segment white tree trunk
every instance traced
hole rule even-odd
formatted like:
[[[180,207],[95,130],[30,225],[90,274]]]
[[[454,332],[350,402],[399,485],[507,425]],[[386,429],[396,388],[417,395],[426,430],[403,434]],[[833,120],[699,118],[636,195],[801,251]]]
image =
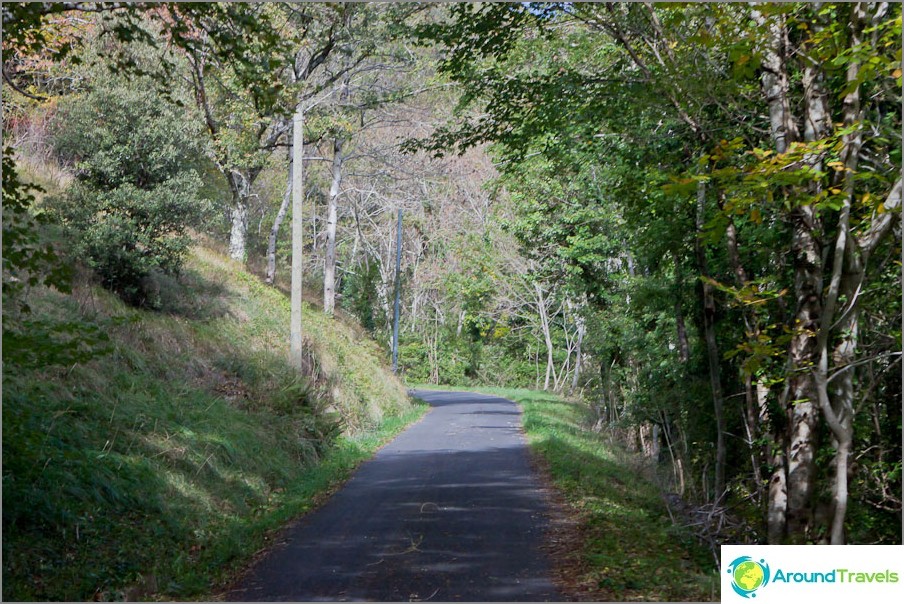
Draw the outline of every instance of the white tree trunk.
[[[344,158],[342,154],[343,140],[337,137],[334,142],[334,155],[332,167],[332,180],[328,200],[328,214],[326,224],[326,247],[324,265],[324,291],[323,296],[324,312],[330,315],[334,313],[335,303],[336,242],[338,203],[342,178],[342,166]]]
[[[247,210],[247,208],[244,204],[240,203],[234,206],[231,210],[232,225],[230,234],[229,251],[230,258],[240,262],[244,262],[246,253]]]
[[[575,355],[575,365],[571,387],[571,392],[576,391],[579,384],[580,375],[582,368],[582,344],[584,336],[586,332],[586,326],[584,318],[578,314],[576,317],[577,329],[577,337]]]
[[[272,225],[268,239],[266,283],[271,285],[275,283],[276,265],[276,251],[278,234],[282,224],[288,211],[289,204],[292,198],[293,176],[293,164],[290,159],[288,180],[285,193],[273,225]]]
[[[793,532],[802,530],[806,523],[806,511],[810,498],[814,453],[813,430],[815,423],[812,378],[799,369],[811,361],[815,342],[808,336],[813,326],[811,321],[808,330],[800,329],[789,347],[789,366],[792,376],[782,398],[789,422],[789,435],[774,443],[771,461],[774,469],[770,480],[767,518],[769,543],[782,543],[790,525]],[[789,96],[789,82],[785,60],[788,53],[786,28],[781,16],[774,16],[769,20],[756,9],[750,13],[759,26],[767,26],[768,36],[761,50],[763,54],[761,82],[763,95],[768,106],[772,136],[777,153],[786,153],[791,142],[798,140],[799,132],[791,111]],[[796,259],[795,290],[798,306],[796,314],[805,322],[810,315],[819,316],[819,295],[811,288],[821,277],[818,249],[818,242],[813,235],[818,229],[818,219],[811,206],[803,206],[792,213],[793,226],[792,252]],[[802,401],[793,404],[788,401]]]
[[[887,221],[875,218],[865,238],[857,240],[851,233],[850,216],[856,197],[854,179],[863,142],[862,130],[858,127],[863,118],[858,81],[860,61],[848,63],[846,79],[853,86],[843,99],[843,124],[856,127],[843,137],[844,145],[841,155],[846,169],[844,176],[844,204],[840,213],[830,282],[826,296],[826,307],[818,335],[819,357],[816,373],[820,407],[835,439],[836,448],[833,493],[833,515],[830,533],[832,545],[839,545],[845,542],[844,526],[848,501],[848,474],[854,434],[855,396],[854,366],[857,356],[859,324],[859,295],[865,280],[869,256],[887,230]],[[853,9],[850,27],[852,48],[857,48],[863,41],[864,29],[881,18],[887,9],[887,3],[869,5],[858,3]],[[833,331],[841,336],[833,351],[832,360],[836,371],[833,392],[828,392],[829,346]],[[900,177],[884,202],[885,210],[894,210],[900,203]],[[836,308],[841,317],[835,320]],[[866,10],[874,11],[871,16]]]
[[[233,204],[230,211],[231,225],[229,247],[228,251],[231,258],[240,262],[244,262],[246,258],[246,251],[248,200],[250,193],[250,184],[247,178],[236,170],[230,174],[230,186],[233,196]]]
[[[537,298],[537,306],[541,321],[541,326],[547,350],[547,365],[543,390],[549,390],[550,380],[555,370],[553,354],[554,350],[552,341],[548,315],[546,304],[542,289],[537,282],[534,286]]]
[[[775,16],[769,21],[758,11],[754,10],[751,14],[755,21],[761,26],[767,25],[768,37],[765,46],[761,49],[763,54],[761,82],[764,95],[768,105],[772,135],[778,153],[784,153],[790,144],[798,139],[798,128],[792,116],[788,95],[789,91],[789,81],[785,64],[787,32],[781,16]]]

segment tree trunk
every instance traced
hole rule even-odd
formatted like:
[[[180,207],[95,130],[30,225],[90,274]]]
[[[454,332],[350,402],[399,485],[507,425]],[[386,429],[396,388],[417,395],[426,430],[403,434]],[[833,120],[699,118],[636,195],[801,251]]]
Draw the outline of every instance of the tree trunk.
[[[250,195],[250,180],[242,173],[234,170],[230,172],[229,179],[233,200],[232,206],[230,210],[231,224],[229,246],[228,250],[230,258],[243,263],[246,258],[246,244],[248,223],[247,219],[248,209],[248,202]]]
[[[809,501],[812,479],[814,411],[812,401],[812,379],[804,373],[806,364],[813,360],[814,343],[808,339],[819,313],[819,298],[820,260],[818,244],[813,234],[819,220],[811,206],[793,211],[792,255],[795,267],[795,287],[797,306],[795,333],[789,348],[788,382],[782,401],[789,418],[788,432],[772,447],[771,463],[773,471],[769,486],[769,499],[767,515],[769,543],[782,543],[789,528],[789,517],[794,516],[794,530],[799,530]],[[788,95],[789,87],[785,58],[788,54],[786,29],[781,15],[769,21],[758,11],[754,10],[750,13],[759,26],[767,28],[768,36],[762,51],[763,57],[761,78],[762,92],[768,106],[772,136],[777,153],[784,153],[799,135],[796,123],[792,117]]]
[[[851,205],[849,197],[841,212],[834,254],[831,278],[826,297],[826,304],[817,339],[819,354],[818,364],[813,370],[820,409],[835,439],[836,449],[833,494],[834,510],[830,536],[832,545],[844,544],[844,521],[847,507],[848,491],[847,471],[853,436],[853,419],[854,415],[852,370],[844,367],[834,396],[830,398],[828,391],[828,350],[836,306],[843,289],[851,295],[856,295],[852,275],[844,276],[844,266],[847,260],[853,260],[861,269],[856,252],[847,258],[846,250],[852,247],[849,240],[850,230],[849,220]],[[853,362],[856,348],[857,328],[856,308],[852,306],[839,323],[843,333],[841,341],[835,351],[835,364],[842,367]],[[862,270],[854,271],[862,277]],[[855,305],[857,301],[851,300],[850,304]],[[841,285],[846,280],[848,287]]]
[[[763,488],[760,464],[760,457],[756,444],[759,433],[760,407],[757,396],[759,385],[754,383],[753,376],[742,371],[741,377],[744,383],[745,409],[743,414],[746,440],[749,451],[753,480],[758,502],[761,498]],[[736,277],[736,283],[739,288],[744,288],[748,283],[748,275],[740,260],[737,228],[733,220],[729,216],[729,221],[726,231],[726,239],[729,264]],[[754,342],[758,340],[760,333],[758,322],[754,310],[744,309],[743,314],[746,334],[748,339]]]
[[[235,164],[239,154],[234,153],[221,137],[223,127],[215,117],[206,87],[205,74],[209,71],[205,67],[204,54],[193,51],[186,54],[189,65],[196,104],[204,116],[204,122],[208,132],[215,142],[213,158],[216,167],[228,182],[232,195],[232,203],[228,213],[231,224],[228,254],[233,259],[243,263],[246,259],[246,250],[249,203],[252,185],[262,170],[262,166],[247,163],[243,164]],[[260,132],[256,144],[257,148],[263,150],[271,149],[285,132],[284,122],[280,118],[273,121],[270,127]]]
[[[287,213],[292,196],[293,178],[293,163],[290,158],[288,179],[286,189],[278,212],[270,231],[268,239],[267,258],[267,271],[265,280],[267,284],[272,285],[275,283],[276,268],[276,250],[279,231]]]
[[[577,335],[576,348],[575,352],[576,356],[574,372],[571,387],[571,393],[574,393],[577,389],[579,382],[582,365],[582,344],[584,336],[586,332],[586,325],[583,317],[578,315],[576,319],[577,327]]]
[[[743,415],[746,440],[749,451],[753,479],[757,501],[762,500],[763,490],[760,453],[756,444],[760,431],[760,420],[768,420],[760,412],[765,409],[759,404],[758,395],[761,390],[759,382],[755,383],[752,375],[748,374],[742,368],[740,376],[744,383],[745,407]],[[740,258],[737,226],[729,214],[726,230],[726,243],[729,265],[735,276],[737,288],[744,288],[749,284],[749,278]],[[761,332],[755,310],[747,306],[742,312],[746,336],[750,342],[757,343]],[[720,208],[724,208],[724,194],[720,194]],[[774,440],[780,440],[773,435]]]
[[[429,346],[431,351],[430,355],[431,377],[431,383],[435,384],[439,384],[440,377],[439,374],[439,340],[440,336],[439,329],[440,324],[439,317],[439,313],[437,309],[435,309],[436,315],[434,320],[432,341]]]
[[[709,276],[705,251],[699,237],[705,221],[705,185],[702,181],[698,183],[696,229],[695,249],[698,268],[702,277],[703,324],[716,424],[716,451],[714,485],[714,499],[718,500],[723,494],[725,482],[725,468],[726,458],[724,404],[720,371],[720,359],[714,325],[715,321],[715,303],[712,285],[708,282]]]
[[[803,205],[792,213],[794,228],[792,240],[792,255],[794,259],[797,326],[791,344],[791,398],[788,402],[791,421],[788,470],[788,534],[797,539],[804,538],[810,529],[810,507],[814,478],[815,432],[817,421],[815,403],[820,400],[824,386],[819,380],[824,379],[827,367],[821,367],[821,358],[828,343],[819,341],[820,323],[827,331],[833,319],[844,259],[850,207],[850,197],[853,193],[853,181],[848,173],[849,191],[847,205],[842,211],[840,228],[836,248],[830,297],[835,296],[823,307],[822,300],[823,264],[822,257],[823,249],[817,235],[822,231],[821,219],[812,205]],[[807,139],[818,140],[828,135],[829,115],[827,96],[817,67],[811,66],[804,71]],[[860,145],[860,133],[845,136],[846,167],[854,170]],[[859,112],[859,90],[845,96],[845,124],[853,124]],[[855,66],[852,74],[849,65],[848,78],[855,77],[860,66]],[[849,437],[835,435],[840,444]],[[847,497],[846,483],[840,490]],[[845,424],[843,416],[838,426]],[[809,370],[816,365],[817,371]]]
[[[335,279],[337,263],[336,252],[336,239],[338,203],[342,178],[342,169],[345,158],[343,154],[344,139],[337,135],[334,139],[333,149],[332,178],[328,200],[328,213],[326,227],[326,245],[324,265],[324,284],[323,290],[324,312],[329,315],[334,314],[335,302]],[[341,84],[338,97],[339,106],[342,106],[347,103],[349,96],[349,86],[351,74],[348,70],[349,65],[345,63],[343,67],[346,71]]]
[[[845,544],[844,526],[849,495],[848,476],[853,440],[853,426],[855,410],[854,370],[859,326],[859,297],[869,256],[890,228],[892,215],[902,204],[902,182],[899,177],[884,203],[886,212],[881,219],[875,221],[866,235],[859,240],[849,237],[848,214],[853,197],[848,195],[848,204],[842,211],[836,252],[844,255],[844,268],[833,265],[833,278],[829,288],[828,301],[833,304],[841,297],[848,302],[841,310],[841,317],[834,327],[841,336],[833,351],[832,360],[836,371],[835,384],[831,392],[828,388],[828,348],[832,317],[828,316],[823,323],[820,335],[820,362],[817,375],[821,410],[836,440],[835,471],[833,489],[833,515],[830,530],[831,545]],[[849,172],[847,178],[852,180]]]
[[[844,177],[844,205],[841,211],[826,307],[818,340],[820,349],[818,384],[821,408],[836,441],[835,472],[833,491],[833,515],[830,535],[831,545],[843,545],[845,541],[844,530],[848,498],[848,468],[853,438],[854,398],[853,369],[848,367],[856,361],[859,320],[858,292],[864,277],[864,268],[859,251],[850,236],[850,214],[854,199],[854,177],[862,144],[862,131],[857,128],[843,137],[844,146],[841,154],[846,170]],[[845,296],[847,307],[837,325],[841,338],[835,348],[833,356],[834,366],[842,369],[831,397],[827,391],[828,349],[839,295]],[[843,122],[845,127],[855,126],[861,119],[859,84],[855,86],[843,99]],[[862,43],[863,3],[853,6],[851,24],[851,46],[855,48]],[[848,83],[856,82],[860,68],[859,60],[848,64],[846,78]]]
[[[852,444],[852,439],[844,438],[838,442],[836,454],[836,462],[835,483],[833,487],[833,500],[834,506],[832,524],[830,532],[830,544],[835,545],[843,545],[845,541],[844,523],[846,516],[848,497],[848,467]],[[853,433],[853,426],[845,422],[843,431]]]
[[[819,65],[808,64],[803,71],[802,80],[804,91],[805,109],[804,132],[804,141],[814,141],[824,138],[831,130],[831,117],[829,111],[827,92],[825,88],[823,71]]]
[[[675,273],[675,314],[678,348],[679,362],[683,365],[688,363],[690,358],[690,351],[687,330],[681,302],[681,292],[683,288],[683,281],[679,256],[677,250],[672,250]],[[660,414],[663,433],[669,453],[675,479],[675,484],[679,496],[683,496],[685,491],[685,482],[683,456],[682,451],[675,451],[670,421],[666,412],[661,410]]]
[[[538,310],[541,321],[541,326],[547,350],[547,364],[544,385],[543,389],[548,391],[550,382],[551,375],[554,370],[554,359],[553,354],[554,350],[552,341],[547,309],[545,300],[542,289],[538,283],[534,283],[535,293],[536,291]]]
[[[750,13],[759,26],[767,26],[767,40],[762,50],[763,56],[761,66],[761,85],[768,107],[772,136],[778,153],[784,153],[792,142],[798,140],[799,134],[798,127],[791,113],[789,97],[789,80],[786,67],[787,45],[787,33],[783,16],[779,15],[768,21],[759,11],[754,10]]]
[[[689,362],[690,352],[687,331],[681,301],[681,291],[683,287],[683,281],[681,271],[680,259],[677,251],[673,250],[672,252],[675,274],[675,315],[679,360],[683,364]]]
[[[802,539],[810,529],[810,505],[815,474],[815,459],[817,416],[814,377],[810,370],[817,358],[816,334],[823,312],[821,296],[822,292],[822,247],[817,236],[821,229],[821,221],[813,205],[803,205],[793,212],[792,256],[794,261],[796,302],[795,325],[790,346],[789,397],[785,402],[789,420],[789,432],[787,470],[787,534]]]
[[[334,141],[334,154],[332,168],[332,179],[328,199],[328,213],[326,225],[326,246],[324,268],[324,313],[333,315],[335,304],[336,241],[337,219],[338,209],[337,204],[340,191],[342,176],[342,166],[344,159],[342,154],[343,140],[338,137]]]
[[[886,232],[890,222],[884,217],[874,221],[864,238],[858,241],[850,233],[850,215],[855,199],[855,175],[863,142],[862,130],[858,127],[843,137],[842,159],[844,163],[844,205],[841,210],[832,269],[832,276],[827,294],[826,309],[819,335],[820,356],[817,374],[821,409],[835,439],[836,449],[835,462],[836,468],[833,489],[833,516],[830,534],[832,545],[845,544],[844,528],[848,499],[848,471],[852,446],[855,409],[854,364],[856,360],[859,326],[859,295],[864,282],[869,256]],[[869,24],[868,6],[874,10],[874,24],[887,9],[887,4],[867,5],[859,3],[852,7],[850,46],[855,49],[862,44],[864,27]],[[855,85],[843,98],[843,122],[846,127],[858,126],[862,120],[859,85]],[[834,330],[840,335],[832,355],[836,381],[832,391],[828,392],[828,347]],[[884,203],[886,214],[901,204],[901,181],[899,177]],[[858,80],[860,61],[852,61],[847,68],[846,80],[850,85]],[[840,318],[835,319],[836,304],[843,299],[846,304],[840,308]]]
[[[381,252],[379,259],[379,267],[380,279],[376,285],[377,295],[379,305],[383,313],[384,325],[388,327],[391,335],[392,313],[390,295],[390,287],[393,277],[391,273],[391,265],[385,260]]]
[[[300,101],[293,116],[292,203],[292,254],[290,316],[290,361],[299,372],[302,368],[302,297],[303,257],[303,211],[304,189],[303,171],[304,123],[304,108]]]

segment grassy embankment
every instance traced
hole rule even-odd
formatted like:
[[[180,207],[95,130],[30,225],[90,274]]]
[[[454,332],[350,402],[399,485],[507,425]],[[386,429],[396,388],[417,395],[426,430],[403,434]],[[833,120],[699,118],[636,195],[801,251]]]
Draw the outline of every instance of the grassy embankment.
[[[307,307],[304,317],[310,376],[301,381],[286,362],[288,299],[218,254],[199,248],[192,251],[183,277],[161,286],[162,312],[147,312],[128,307],[107,292],[82,284],[71,296],[49,291],[32,292],[33,316],[99,324],[111,337],[112,353],[69,367],[20,368],[6,362],[3,377],[3,600],[177,599],[211,597],[288,520],[313,507],[371,453],[425,410],[408,399],[401,383],[386,371],[381,350],[357,327]]]
[[[572,598],[584,600],[654,601],[710,601],[719,598],[719,580],[710,552],[695,541],[685,530],[672,524],[659,489],[640,460],[591,430],[591,421],[586,406],[568,401],[549,393],[522,389],[437,387],[417,385],[418,388],[472,391],[501,396],[519,403],[524,412],[523,423],[527,439],[533,451],[541,457],[541,465],[563,500],[564,514],[572,525],[563,538],[567,544],[554,549],[555,573]]]

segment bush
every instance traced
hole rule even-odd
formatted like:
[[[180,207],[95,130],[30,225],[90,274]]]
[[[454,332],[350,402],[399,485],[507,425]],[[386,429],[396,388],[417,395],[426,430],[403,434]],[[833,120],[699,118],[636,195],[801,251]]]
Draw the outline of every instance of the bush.
[[[186,229],[199,223],[205,212],[205,205],[199,194],[203,184],[195,168],[201,155],[197,129],[177,109],[160,98],[151,87],[126,86],[113,82],[62,104],[55,120],[54,147],[60,158],[74,166],[78,181],[62,198],[52,202],[61,220],[76,236],[75,251],[99,276],[102,284],[133,305],[155,307],[157,303],[148,285],[154,272],[178,273],[190,242]]]
[[[78,233],[76,249],[80,256],[99,277],[103,285],[134,305],[157,306],[147,285],[154,272],[175,273],[181,268],[190,240],[186,233],[187,226],[194,223],[199,215],[200,203],[194,192],[200,187],[200,180],[194,172],[186,172],[144,191],[128,183],[109,191],[98,191],[82,183],[76,184],[58,204],[58,210],[66,223]]]

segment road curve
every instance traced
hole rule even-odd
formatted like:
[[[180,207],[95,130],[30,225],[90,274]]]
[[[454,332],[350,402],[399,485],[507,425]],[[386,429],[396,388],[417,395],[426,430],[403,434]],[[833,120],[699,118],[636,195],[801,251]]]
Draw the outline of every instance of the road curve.
[[[562,599],[550,580],[549,565],[541,548],[546,521],[546,503],[531,468],[520,426],[520,410],[511,400],[470,393],[416,391],[433,407],[423,420],[408,429],[357,470],[353,477],[321,508],[300,520],[286,535],[286,542],[267,553],[226,597],[231,600],[258,601],[545,601]]]

